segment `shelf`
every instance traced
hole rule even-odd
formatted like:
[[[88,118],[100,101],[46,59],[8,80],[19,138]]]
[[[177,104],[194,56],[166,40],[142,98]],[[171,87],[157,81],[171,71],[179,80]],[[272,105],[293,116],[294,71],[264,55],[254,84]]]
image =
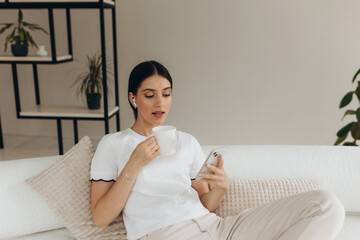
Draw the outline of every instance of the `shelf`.
[[[65,118],[76,119],[93,119],[104,120],[104,109],[102,108],[95,110],[91,110],[86,107],[82,106],[57,106],[41,105],[37,105],[32,107],[24,108],[20,113],[20,117],[33,118],[49,118],[53,119],[58,118],[67,119]],[[109,118],[115,114],[120,110],[118,106],[109,107],[108,114]]]
[[[1,7],[17,7],[14,5],[21,5],[21,7],[26,8],[46,7],[50,6],[56,8],[70,7],[81,8],[83,7],[88,8],[96,8],[102,5],[100,0],[55,0],[51,1],[47,0],[10,0],[6,2],[5,0],[0,0],[0,3]],[[111,7],[115,6],[115,0],[103,0],[103,6],[106,7]]]
[[[17,118],[22,119],[47,119],[56,120],[59,150],[59,155],[63,154],[62,120],[73,120],[74,138],[74,142],[77,143],[79,139],[78,132],[78,120],[103,121],[105,126],[105,134],[109,133],[109,119],[116,116],[116,129],[120,132],[120,121],[118,84],[117,69],[116,21],[115,0],[0,0],[0,9],[43,9],[48,11],[49,32],[50,36],[51,49],[48,53],[52,56],[41,57],[36,55],[23,57],[16,57],[9,54],[0,56],[0,64],[11,64]],[[106,50],[105,42],[105,11],[110,9],[112,21],[113,52],[114,62],[114,73],[115,103],[109,106],[106,90],[103,98],[103,108],[96,110],[90,110],[85,106],[53,106],[40,104],[40,96],[37,65],[50,64],[54,64],[73,61],[71,25],[71,9],[94,9],[98,10],[100,24],[101,50],[104,55]],[[34,81],[35,95],[37,105],[29,107],[21,107],[17,65],[21,64],[32,64]],[[54,9],[61,9],[66,11],[66,24],[68,47],[68,51],[64,54],[60,56],[56,55],[54,16]],[[2,144],[1,125],[0,127],[0,149]]]
[[[7,56],[0,56],[0,63],[29,63],[27,64],[35,63],[44,63],[42,64],[49,63],[59,63],[63,62],[72,61],[72,55],[68,55],[58,56],[56,58],[56,62],[53,62],[51,56],[44,56],[46,57],[40,56],[35,56],[37,55],[20,57],[14,56],[9,56],[11,55]]]

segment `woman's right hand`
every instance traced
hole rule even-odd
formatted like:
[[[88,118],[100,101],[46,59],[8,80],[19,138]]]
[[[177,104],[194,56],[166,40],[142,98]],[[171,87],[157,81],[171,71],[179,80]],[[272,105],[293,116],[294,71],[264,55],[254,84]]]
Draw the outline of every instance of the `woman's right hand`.
[[[129,184],[129,181],[123,180],[126,178],[131,181],[136,179],[138,174],[142,168],[152,161],[156,157],[160,155],[160,150],[154,137],[150,137],[137,145],[130,158],[123,170],[125,173],[118,177],[119,181],[114,182],[105,182],[101,181],[97,182],[92,182],[91,193],[91,202],[93,217],[95,224],[101,228],[106,228],[118,215],[123,209],[130,194],[133,184]]]
[[[160,149],[154,137],[150,137],[139,144],[137,146],[133,152],[130,158],[131,159],[133,160],[135,164],[140,166],[141,168],[145,166],[149,163],[156,157],[160,155]]]

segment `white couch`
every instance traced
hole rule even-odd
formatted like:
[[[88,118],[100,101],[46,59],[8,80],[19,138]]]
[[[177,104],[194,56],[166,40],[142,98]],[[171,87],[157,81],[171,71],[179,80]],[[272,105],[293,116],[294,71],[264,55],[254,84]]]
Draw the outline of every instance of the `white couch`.
[[[330,146],[270,146],[253,145],[255,146],[231,145],[224,157],[226,171],[231,178],[252,179],[316,179],[320,181],[321,188],[335,193],[344,205],[347,213],[343,228],[336,240],[360,240],[360,149],[356,147]],[[53,157],[33,158],[0,162],[0,239],[35,240],[69,240],[74,238],[38,195],[23,181],[27,178],[34,175],[54,163],[61,156],[51,156]],[[203,151],[207,155],[214,146],[203,146]]]

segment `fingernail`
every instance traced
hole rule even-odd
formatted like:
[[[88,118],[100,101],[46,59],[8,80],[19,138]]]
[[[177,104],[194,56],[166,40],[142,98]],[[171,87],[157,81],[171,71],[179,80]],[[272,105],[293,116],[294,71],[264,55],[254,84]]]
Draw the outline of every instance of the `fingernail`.
[[[210,167],[210,164],[207,164],[207,167]]]
[[[201,177],[202,175],[200,172],[199,176]]]

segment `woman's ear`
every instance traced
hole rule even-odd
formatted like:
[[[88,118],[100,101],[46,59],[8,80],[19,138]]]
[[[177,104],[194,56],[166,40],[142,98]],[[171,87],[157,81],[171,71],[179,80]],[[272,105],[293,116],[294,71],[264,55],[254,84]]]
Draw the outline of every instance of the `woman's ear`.
[[[129,94],[129,99],[132,104],[135,108],[137,107],[135,99],[135,97],[131,91]]]

